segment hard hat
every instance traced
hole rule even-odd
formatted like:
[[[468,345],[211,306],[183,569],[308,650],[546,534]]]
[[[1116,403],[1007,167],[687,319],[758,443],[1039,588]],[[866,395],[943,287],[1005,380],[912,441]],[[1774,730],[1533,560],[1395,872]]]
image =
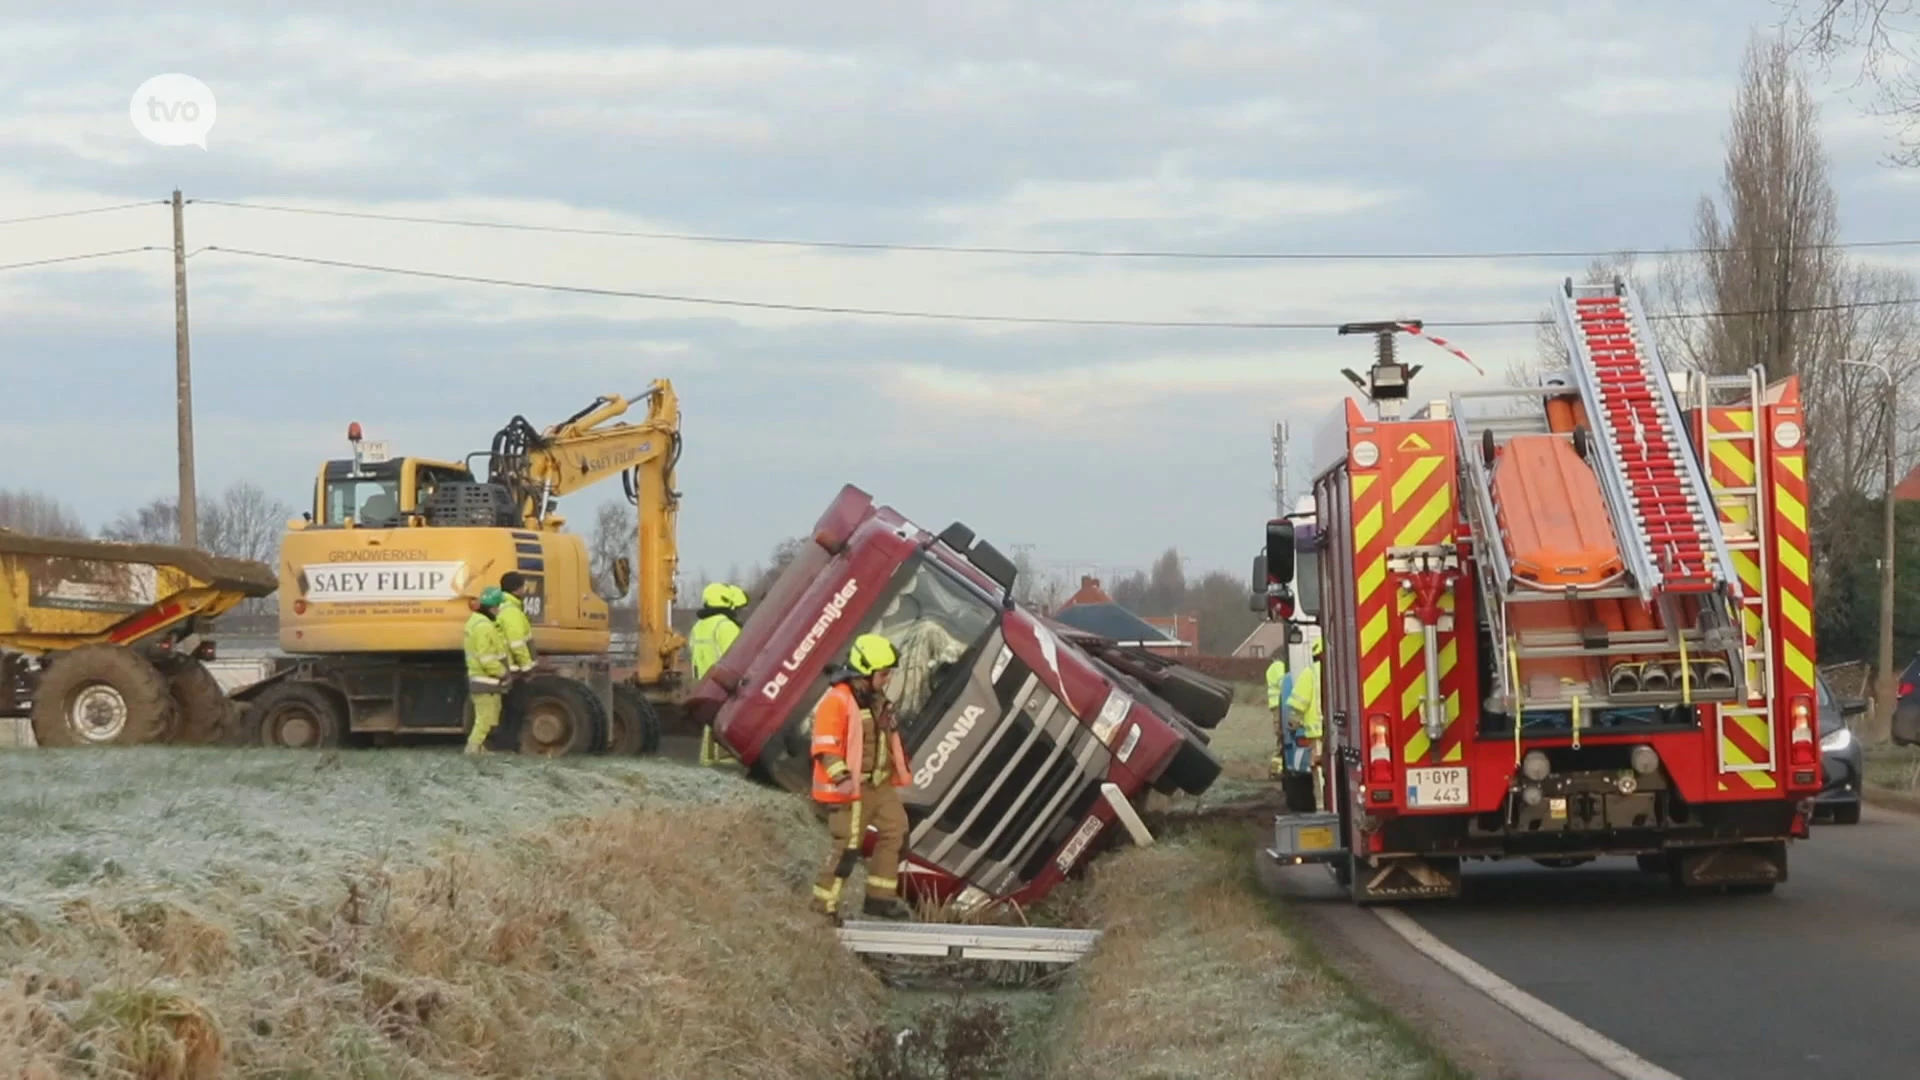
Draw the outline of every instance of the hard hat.
[[[745,590],[737,586],[728,585],[729,604],[733,609],[745,608],[749,603],[749,597]]]
[[[730,586],[721,582],[713,582],[704,586],[701,595],[702,606],[710,608],[724,609],[731,606]]]
[[[1323,655],[1324,639],[1317,636],[1312,643],[1311,652],[1313,657],[1318,658]]]
[[[499,607],[504,601],[504,592],[496,586],[489,586],[483,590],[479,597],[479,604],[481,608]]]
[[[893,645],[886,637],[876,634],[862,634],[855,639],[849,655],[849,663],[855,671],[863,675],[871,675],[880,670],[894,667],[898,661],[897,653]]]

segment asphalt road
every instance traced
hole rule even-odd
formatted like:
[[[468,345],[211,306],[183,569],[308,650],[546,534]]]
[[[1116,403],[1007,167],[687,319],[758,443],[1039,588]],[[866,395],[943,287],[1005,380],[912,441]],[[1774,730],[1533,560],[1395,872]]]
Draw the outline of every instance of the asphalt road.
[[[1811,838],[1791,848],[1788,881],[1768,896],[1679,896],[1653,875],[1640,875],[1629,860],[1602,860],[1577,869],[1551,870],[1531,864],[1470,864],[1459,901],[1402,908],[1438,938],[1529,993],[1685,1080],[1776,1080],[1906,1078],[1920,1076],[1920,818],[1870,809],[1859,826],[1816,825]]]

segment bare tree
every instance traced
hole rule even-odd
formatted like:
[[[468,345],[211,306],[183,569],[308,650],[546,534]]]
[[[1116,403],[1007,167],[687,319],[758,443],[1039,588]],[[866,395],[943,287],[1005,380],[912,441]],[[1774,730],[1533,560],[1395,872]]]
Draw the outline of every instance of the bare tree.
[[[86,537],[89,531],[76,515],[51,496],[27,490],[0,489],[0,527],[34,535],[60,537]]]
[[[1898,131],[1897,148],[1888,156],[1893,163],[1907,167],[1920,166],[1920,73],[1914,42],[1920,27],[1920,14],[1913,0],[1785,0],[1790,12],[1791,48],[1808,53],[1830,69],[1834,61],[1846,58],[1858,65],[1854,85],[1871,85],[1876,93],[1868,112],[1891,119]]]
[[[1069,595],[1068,583],[1059,575],[1045,570],[1026,548],[1017,551],[1013,558],[1016,573],[1014,599],[1026,607],[1049,613]]]
[[[607,501],[597,508],[594,527],[589,543],[590,571],[594,589],[602,598],[617,606],[629,606],[636,601],[630,588],[624,591],[616,588],[613,578],[613,567],[619,558],[626,557],[631,561],[637,552],[637,518],[633,507],[623,501]]]
[[[177,501],[170,498],[157,498],[130,511],[122,513],[102,528],[101,535],[104,539],[124,542],[158,544],[177,544],[179,539]]]
[[[757,602],[770,590],[781,574],[811,539],[807,537],[791,537],[779,541],[772,552],[769,564],[764,567],[755,567],[751,575],[751,581],[745,587],[751,600]]]

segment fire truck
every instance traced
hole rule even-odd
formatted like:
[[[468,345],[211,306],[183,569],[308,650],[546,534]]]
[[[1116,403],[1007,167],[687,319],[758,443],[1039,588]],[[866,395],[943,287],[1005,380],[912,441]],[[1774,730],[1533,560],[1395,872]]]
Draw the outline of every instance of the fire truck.
[[[1460,391],[1404,417],[1415,367],[1395,359],[1395,339],[1419,323],[1361,323],[1340,328],[1376,338],[1376,361],[1368,378],[1346,371],[1372,408],[1348,397],[1335,430],[1343,434],[1314,480],[1314,519],[1270,521],[1264,557],[1269,615],[1322,626],[1323,779],[1276,820],[1271,857],[1283,863],[1326,863],[1357,903],[1459,895],[1463,860],[1524,858],[1561,868],[1619,854],[1683,887],[1766,892],[1787,879],[1788,844],[1805,836],[1822,777],[1817,743],[1804,414],[1795,377],[1768,384],[1760,367],[1735,377],[1668,372],[1635,294],[1626,284],[1574,285],[1555,291],[1555,319],[1569,362],[1532,387]],[[1313,577],[1318,588],[1288,589],[1293,578]]]
[[[902,793],[911,826],[903,885],[909,895],[952,902],[963,913],[1000,901],[1036,901],[1109,843],[1152,841],[1138,810],[1150,791],[1203,793],[1222,772],[1207,735],[1232,705],[1231,686],[1155,656],[1072,630],[1014,602],[1014,562],[958,521],[935,535],[849,484],[820,518],[802,549],[752,610],[736,641],[692,691],[686,709],[759,780],[801,794],[811,790],[811,715],[857,634],[875,632],[894,642],[901,663],[888,688],[914,776]]]

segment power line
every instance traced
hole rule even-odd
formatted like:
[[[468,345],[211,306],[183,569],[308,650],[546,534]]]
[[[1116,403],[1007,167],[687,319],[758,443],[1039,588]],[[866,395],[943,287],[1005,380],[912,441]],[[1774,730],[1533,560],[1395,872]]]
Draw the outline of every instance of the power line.
[[[103,213],[148,206],[165,205],[165,200],[144,200],[144,201],[83,209],[0,219],[0,226],[19,224]]]
[[[843,241],[561,226],[302,207],[198,198],[197,203],[256,211],[508,231],[657,240],[712,244],[867,251],[1050,257],[1231,261],[1476,261],[1596,258],[1807,250],[1811,251],[1920,247],[1920,238],[1835,242],[1807,245],[1763,245],[1740,247],[1617,248],[1611,249],[1523,249],[1474,252],[1331,252],[1229,251],[949,245],[922,243]]]
[[[168,250],[159,246],[147,245],[143,246],[55,257],[0,265],[0,271],[19,269],[123,255],[132,253]]]
[[[239,248],[210,245],[200,250],[260,259],[429,279],[540,291],[718,307],[889,318],[1008,324],[1141,328],[1273,330],[1336,330],[1342,321],[1170,320],[1028,316],[774,302],[530,281],[434,271]],[[1920,297],[1902,297],[1879,300],[1767,309],[1656,313],[1645,316],[1653,321],[1772,316],[1888,307],[1920,304]],[[1533,327],[1550,321],[1545,319],[1481,318],[1424,321],[1424,327],[1467,328]]]

